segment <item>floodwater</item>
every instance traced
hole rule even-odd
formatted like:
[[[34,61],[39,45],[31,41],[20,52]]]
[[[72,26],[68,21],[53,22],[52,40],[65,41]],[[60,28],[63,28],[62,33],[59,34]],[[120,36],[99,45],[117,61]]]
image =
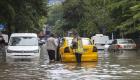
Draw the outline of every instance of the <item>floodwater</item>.
[[[47,54],[43,53],[42,52],[41,57],[39,61],[25,60],[18,61],[12,62],[5,62],[1,57],[0,66],[0,80],[127,80],[140,80],[140,61],[139,52],[126,51],[124,52],[120,54],[120,53],[116,55],[116,53],[109,53],[107,52],[103,53],[99,53],[99,58],[98,62],[84,62],[79,65],[80,64],[72,63],[60,63],[62,62],[49,63]]]

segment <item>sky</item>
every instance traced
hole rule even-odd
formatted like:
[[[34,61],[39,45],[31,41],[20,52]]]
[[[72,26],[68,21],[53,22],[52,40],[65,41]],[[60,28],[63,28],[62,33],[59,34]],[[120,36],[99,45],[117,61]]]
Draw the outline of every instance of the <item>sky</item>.
[[[49,4],[51,4],[60,3],[64,1],[65,0],[48,0]]]

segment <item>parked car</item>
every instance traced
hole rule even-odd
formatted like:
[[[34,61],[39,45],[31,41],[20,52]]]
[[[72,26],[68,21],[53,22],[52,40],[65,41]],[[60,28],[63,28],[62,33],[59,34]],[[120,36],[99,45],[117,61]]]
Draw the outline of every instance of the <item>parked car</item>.
[[[76,61],[75,57],[75,53],[74,55],[73,51],[71,47],[72,43],[72,39],[74,38],[71,37],[64,37],[61,42],[61,45],[59,50],[60,56],[62,62],[72,62]],[[80,61],[97,61],[98,60],[98,56],[97,49],[91,42],[89,38],[82,38],[83,47],[84,49],[84,53],[82,55],[82,60]]]
[[[105,42],[109,40],[109,36],[108,36],[101,34],[96,34],[96,35],[91,37],[91,39],[93,43],[97,48],[99,50],[104,50],[104,48]]]
[[[33,33],[14,33],[12,34],[11,34],[10,38],[6,52],[6,61],[13,59],[17,59],[21,58],[28,59],[28,58],[35,59],[39,59],[40,53],[40,48],[38,40],[37,34]]]
[[[115,39],[112,43],[109,48],[109,51],[114,51],[114,52],[118,51],[127,50],[135,50],[136,49],[136,45],[134,41],[131,39]]]
[[[104,51],[107,52],[109,47],[110,47],[111,43],[112,45],[113,40],[108,40],[107,42],[106,40],[104,47]]]

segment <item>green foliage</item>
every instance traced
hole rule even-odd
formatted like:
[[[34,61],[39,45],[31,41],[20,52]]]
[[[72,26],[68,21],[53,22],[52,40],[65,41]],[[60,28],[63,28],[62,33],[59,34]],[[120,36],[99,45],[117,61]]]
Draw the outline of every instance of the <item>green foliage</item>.
[[[136,0],[124,0],[120,1],[115,1],[110,4],[111,12],[110,12],[112,16],[113,19],[114,17],[114,25],[118,26],[115,28],[118,29],[124,32],[124,34],[132,33],[139,30],[140,12],[139,14],[140,8],[140,1]]]
[[[127,34],[139,31],[140,29],[140,1],[138,0],[65,0],[62,5],[56,5],[52,6],[49,8],[48,23],[53,26],[53,31],[56,32],[61,33],[59,32],[64,32],[68,31],[72,29],[76,30],[80,33],[88,33],[86,34],[95,33],[104,33],[102,34],[110,33],[116,31],[120,31],[120,34],[125,33],[123,34]]]
[[[111,30],[110,27],[112,23],[112,20],[109,15],[109,11],[107,7],[107,6],[109,2],[109,0],[106,0],[106,2],[103,0],[66,0],[64,3],[64,18],[66,21],[66,25],[64,25],[64,29],[68,30],[72,28],[73,28],[77,29],[80,33],[84,32],[88,33],[92,32],[90,33],[105,33]]]
[[[14,9],[10,3],[10,1],[8,0],[4,0],[0,2],[0,8],[1,12],[0,10],[0,15],[4,22],[7,22],[5,23],[9,22],[14,19],[16,13]]]
[[[83,0],[67,0],[63,3],[64,11],[64,18],[66,22],[66,23],[63,27],[63,29],[68,31],[70,29],[79,27],[78,26],[78,24],[80,21],[84,16],[83,17],[84,13],[83,15],[84,10],[82,6],[83,4]]]
[[[47,23],[50,27],[51,25],[51,32],[58,34],[63,34],[64,31],[63,26],[65,23],[64,19],[63,18],[63,8],[62,4],[57,4],[55,5],[49,6],[48,10],[48,14]]]
[[[59,21],[63,20],[63,8],[61,4],[56,5],[50,6],[49,5],[48,12],[48,16],[47,23],[52,26],[55,26],[55,24],[57,21],[58,19]]]
[[[0,10],[1,8],[0,16],[2,16],[5,21],[8,25],[8,28],[11,29],[11,32],[34,32],[38,30],[40,30],[43,25],[41,22],[43,16],[47,16],[47,0],[4,0],[0,2]]]

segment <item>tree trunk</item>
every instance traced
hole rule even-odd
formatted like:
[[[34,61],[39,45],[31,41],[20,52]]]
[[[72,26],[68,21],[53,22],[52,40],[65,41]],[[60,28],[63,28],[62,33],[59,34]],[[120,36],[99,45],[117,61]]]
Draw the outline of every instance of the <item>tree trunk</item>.
[[[11,25],[11,24],[6,25],[8,26],[7,29],[8,36],[9,38],[12,32]]]

